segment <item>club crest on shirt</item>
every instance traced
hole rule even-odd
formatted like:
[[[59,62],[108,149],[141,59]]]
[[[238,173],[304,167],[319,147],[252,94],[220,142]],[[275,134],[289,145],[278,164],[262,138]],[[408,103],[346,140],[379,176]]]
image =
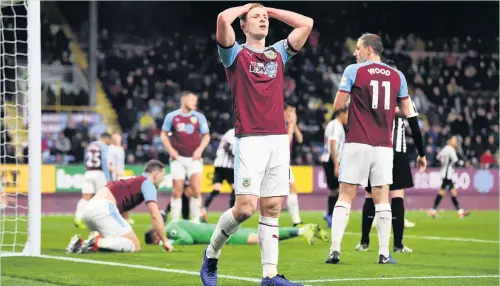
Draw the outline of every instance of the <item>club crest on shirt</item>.
[[[252,73],[258,74],[265,75],[271,78],[275,78],[277,74],[278,69],[278,65],[276,62],[272,61],[266,63],[260,62],[255,62],[251,61],[250,64],[249,71]]]
[[[196,116],[192,116],[191,118],[190,116],[190,121],[194,124],[196,124],[198,122],[198,118]]]
[[[272,50],[268,50],[264,52],[264,55],[268,58],[272,60],[276,58],[277,56],[276,52],[275,52]]]
[[[242,181],[242,185],[245,187],[249,187],[251,183],[251,179],[249,178],[243,178]]]

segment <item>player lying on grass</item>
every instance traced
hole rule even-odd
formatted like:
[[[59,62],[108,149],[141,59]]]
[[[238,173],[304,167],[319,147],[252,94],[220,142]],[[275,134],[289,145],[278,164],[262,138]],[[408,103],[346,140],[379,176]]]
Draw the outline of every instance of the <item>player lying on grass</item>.
[[[205,244],[209,243],[212,235],[216,228],[216,224],[197,224],[187,220],[171,220],[165,227],[166,236],[173,245],[182,245]],[[278,240],[285,240],[300,236],[310,245],[314,243],[313,237],[315,236],[326,242],[329,242],[327,233],[315,224],[306,224],[298,227],[279,228]],[[258,229],[249,228],[241,228],[230,236],[227,244],[259,244]],[[145,244],[161,244],[161,238],[154,228],[145,232]]]
[[[129,224],[122,216],[123,213],[131,210],[144,201],[149,209],[154,229],[159,233],[163,248],[170,252],[173,248],[167,239],[164,232],[164,222],[159,209],[157,201],[157,188],[164,180],[165,175],[164,164],[156,160],[151,160],[146,164],[143,175],[123,180],[108,183],[106,187],[99,189],[95,196],[90,200],[83,210],[83,220],[89,229],[93,231],[88,240],[84,241],[78,234],[73,236],[66,250],[67,253],[79,253],[94,252],[99,250],[123,252],[136,252],[140,250],[140,242],[135,233]]]

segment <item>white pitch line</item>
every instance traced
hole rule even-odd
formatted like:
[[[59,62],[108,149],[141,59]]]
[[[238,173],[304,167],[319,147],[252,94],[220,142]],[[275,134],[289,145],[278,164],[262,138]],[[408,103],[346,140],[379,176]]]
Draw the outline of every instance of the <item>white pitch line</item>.
[[[386,277],[364,278],[347,278],[325,279],[311,280],[307,280],[293,281],[299,283],[321,283],[331,282],[354,281],[362,281],[385,280],[392,280],[425,279],[469,279],[492,278],[499,278],[499,275],[478,275],[476,276],[471,275],[467,276],[420,276],[398,277]]]
[[[102,265],[114,266],[130,268],[139,269],[172,273],[182,274],[195,276],[199,276],[200,272],[175,269],[162,268],[158,267],[147,266],[134,264],[129,264],[88,259],[59,256],[45,255],[41,255],[37,257],[43,258],[74,262],[81,263],[95,264]],[[260,283],[262,279],[243,277],[227,275],[218,275],[218,278],[228,279],[235,280]]]
[[[492,243],[496,244],[500,243],[500,241],[496,240],[487,240],[471,238],[450,237],[429,236],[408,235],[404,234],[404,238],[412,238],[416,239],[433,240],[451,241],[466,242],[487,243]],[[345,234],[350,235],[356,235],[360,237],[361,233],[355,232],[345,232]],[[371,234],[372,236],[377,235],[375,234]]]

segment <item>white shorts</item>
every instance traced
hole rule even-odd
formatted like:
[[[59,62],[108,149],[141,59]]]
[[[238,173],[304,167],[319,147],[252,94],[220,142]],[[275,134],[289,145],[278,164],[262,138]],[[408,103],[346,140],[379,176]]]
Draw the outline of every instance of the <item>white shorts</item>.
[[[234,176],[235,194],[240,195],[247,194],[262,197],[286,196],[289,194],[290,164],[290,159],[289,140],[288,135],[265,135],[261,136],[251,136],[240,138],[236,138],[234,166]]]
[[[173,180],[186,180],[186,177],[190,178],[193,174],[202,173],[203,168],[203,164],[201,159],[197,160],[194,160],[190,157],[178,156],[177,160],[170,161],[170,170]]]
[[[289,183],[295,183],[294,175],[292,170],[290,166],[289,177]]]
[[[340,162],[339,177],[339,182],[367,187],[369,179],[371,186],[378,187],[376,186],[391,185],[393,182],[392,174],[393,162],[393,149],[388,147],[378,147],[365,144],[355,143],[345,143],[342,153],[342,158]]]
[[[90,170],[85,172],[84,176],[84,180],[82,186],[82,194],[96,194],[97,191],[101,188],[105,187],[107,183],[107,181],[104,172],[101,170]]]
[[[120,214],[115,204],[108,200],[100,198],[92,198],[83,209],[82,218],[85,223],[90,230],[99,232],[102,237],[117,237],[122,236],[133,230],[132,229],[128,222]]]

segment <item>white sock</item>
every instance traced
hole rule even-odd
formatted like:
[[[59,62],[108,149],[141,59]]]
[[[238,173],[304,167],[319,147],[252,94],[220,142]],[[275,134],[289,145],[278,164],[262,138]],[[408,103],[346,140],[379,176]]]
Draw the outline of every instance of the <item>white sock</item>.
[[[182,208],[182,199],[180,198],[175,198],[172,196],[170,204],[171,206],[171,210],[172,220],[178,220],[181,218]]]
[[[297,224],[301,223],[301,220],[299,210],[299,204],[297,194],[289,194],[287,199],[287,203],[288,209],[290,213],[292,221],[292,223]]]
[[[277,269],[278,260],[279,254],[279,231],[278,227],[279,219],[275,218],[265,217],[261,216],[259,222],[258,232],[260,251],[261,249],[261,259],[263,267],[263,277],[268,277],[272,278],[278,274]]]
[[[389,256],[389,244],[391,232],[392,218],[391,204],[385,203],[387,204],[375,204],[375,218],[378,235],[379,243],[379,253],[387,257]]]
[[[190,200],[190,214],[191,220],[197,223],[201,222],[200,221],[201,213],[201,205],[202,201],[201,197],[195,198],[196,197],[191,197]]]
[[[128,239],[124,237],[110,237],[106,238],[102,238],[98,239],[98,248],[120,252],[133,252],[135,248],[133,242]]]
[[[351,205],[349,203],[338,201],[335,206],[333,211],[332,220],[331,237],[332,239],[331,252],[336,251],[340,252],[340,249],[343,236],[349,220],[350,212]]]
[[[80,199],[77,204],[75,215],[75,219],[79,221],[81,221],[82,220],[83,212],[84,207],[88,204],[88,201],[84,199]]]
[[[221,253],[222,248],[228,240],[230,235],[238,231],[240,227],[240,223],[237,222],[234,217],[231,208],[222,214],[214,231],[210,240],[210,244],[207,249],[206,253],[208,258],[214,258],[218,259]]]

